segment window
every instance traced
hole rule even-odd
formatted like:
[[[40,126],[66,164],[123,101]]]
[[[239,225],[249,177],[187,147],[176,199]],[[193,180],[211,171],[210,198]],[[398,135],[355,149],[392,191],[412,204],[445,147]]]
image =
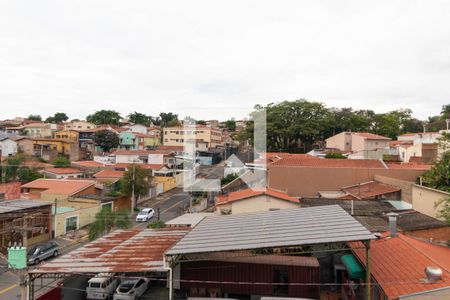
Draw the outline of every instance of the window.
[[[78,216],[74,216],[66,218],[65,231],[66,232],[73,231],[71,230],[76,230],[78,227]]]

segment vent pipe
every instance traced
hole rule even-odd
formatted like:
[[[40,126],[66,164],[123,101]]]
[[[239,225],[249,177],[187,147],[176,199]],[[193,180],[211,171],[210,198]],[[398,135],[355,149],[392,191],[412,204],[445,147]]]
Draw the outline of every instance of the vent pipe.
[[[400,214],[398,214],[394,212],[391,212],[386,215],[389,217],[389,226],[390,236],[392,237],[396,237],[397,235],[397,219],[399,215]]]

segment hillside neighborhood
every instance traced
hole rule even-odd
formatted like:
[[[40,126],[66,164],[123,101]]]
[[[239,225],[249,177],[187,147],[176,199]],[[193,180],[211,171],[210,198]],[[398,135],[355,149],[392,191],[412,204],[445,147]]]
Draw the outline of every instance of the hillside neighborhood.
[[[439,118],[415,127],[399,124],[385,136],[377,126],[366,131],[355,131],[352,126],[307,133],[300,126],[289,141],[275,131],[283,128],[274,119],[272,108],[267,108],[267,149],[261,151],[252,141],[255,124],[252,118],[225,121],[182,119],[171,113],[163,113],[156,119],[136,112],[123,119],[114,111],[98,111],[84,120],[69,120],[63,112],[43,121],[40,116],[18,117],[0,121],[0,248],[3,270],[0,280],[18,282],[0,291],[12,299],[21,293],[29,299],[110,299],[123,299],[113,293],[129,284],[133,299],[362,299],[450,299],[450,112],[447,104]],[[14,251],[27,252],[25,266],[20,267],[20,260],[12,260]]]

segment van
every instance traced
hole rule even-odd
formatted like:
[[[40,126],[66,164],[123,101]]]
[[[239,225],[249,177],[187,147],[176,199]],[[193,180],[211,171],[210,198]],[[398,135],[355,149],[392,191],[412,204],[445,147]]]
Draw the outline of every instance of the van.
[[[87,299],[111,299],[120,281],[112,275],[114,274],[99,274],[88,281],[88,285],[86,289]]]

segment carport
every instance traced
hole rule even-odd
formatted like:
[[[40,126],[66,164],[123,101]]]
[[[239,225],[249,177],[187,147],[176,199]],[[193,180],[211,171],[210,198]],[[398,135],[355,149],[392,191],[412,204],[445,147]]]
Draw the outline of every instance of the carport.
[[[346,251],[351,251],[348,242],[355,241],[361,241],[367,255],[366,265],[369,266],[370,241],[376,237],[338,205],[304,208],[221,216],[208,217],[191,230],[188,234],[166,252],[166,264],[170,271],[170,297],[173,297],[173,283],[177,284],[177,290],[184,285],[188,288],[204,282],[204,289],[209,287],[213,290],[226,289],[235,290],[242,290],[244,286],[251,286],[278,285],[272,281],[258,281],[257,276],[263,272],[254,263],[264,264],[265,266],[285,264],[306,266],[302,260],[316,253],[332,253]],[[225,262],[232,262],[235,266],[238,262],[247,263],[253,263],[252,270],[243,275],[244,268],[235,268],[236,272],[205,272],[205,276],[192,276],[193,272],[183,272],[183,263],[194,269],[209,269],[212,265],[223,266]],[[294,283],[289,282],[289,286],[309,285],[317,284],[297,275]],[[370,270],[368,266],[365,276],[366,299],[370,299]],[[289,258],[296,261],[289,262]]]
[[[30,299],[35,299],[36,295],[45,293],[49,286],[54,287],[62,282],[64,279],[75,276],[94,276],[99,273],[107,273],[122,274],[122,276],[137,274],[157,274],[166,273],[168,270],[164,268],[164,264],[163,260],[165,252],[189,232],[189,228],[178,228],[147,229],[141,230],[136,229],[124,230],[117,230],[80,248],[55,259],[50,262],[44,263],[34,270],[29,272],[29,291]],[[51,281],[52,284],[47,283]]]

